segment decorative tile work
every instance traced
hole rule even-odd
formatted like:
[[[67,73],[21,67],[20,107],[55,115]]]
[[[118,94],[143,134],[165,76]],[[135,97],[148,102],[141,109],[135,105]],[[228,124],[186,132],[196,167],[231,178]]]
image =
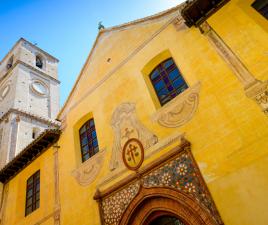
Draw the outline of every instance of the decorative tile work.
[[[100,214],[104,225],[116,225],[121,224],[121,220],[128,211],[127,207],[134,202],[139,195],[141,189],[142,194],[146,190],[154,190],[154,188],[170,188],[171,191],[185,194],[185,200],[190,200],[189,204],[196,203],[192,207],[202,208],[202,210],[197,212],[197,215],[201,217],[198,213],[202,214],[203,218],[209,218],[209,221],[204,220],[204,224],[222,225],[223,223],[205,183],[190,150],[190,146],[186,140],[181,145],[179,150],[174,154],[167,154],[164,159],[158,163],[154,163],[145,167],[141,168],[137,176],[129,183],[126,181],[120,183],[113,189],[107,190],[106,194],[97,193],[94,199],[99,201],[101,209]],[[196,221],[194,215],[188,220]],[[100,196],[106,196],[103,198]],[[192,224],[198,224],[197,222]]]
[[[183,152],[176,157],[176,158],[145,176],[142,180],[143,182],[143,186],[148,188],[153,187],[169,187],[177,189],[180,191],[184,192],[194,198],[205,207],[209,210],[212,215],[218,215],[217,211],[213,203],[213,201],[208,192],[206,187],[203,182],[201,175],[189,152],[184,150]],[[220,217],[216,217],[217,222],[221,223]]]
[[[126,188],[114,194],[103,200],[102,205],[103,213],[103,217],[105,224],[110,225],[118,224],[119,221],[123,213],[129,204],[134,198],[138,193],[140,187],[138,182],[135,183],[130,185]]]

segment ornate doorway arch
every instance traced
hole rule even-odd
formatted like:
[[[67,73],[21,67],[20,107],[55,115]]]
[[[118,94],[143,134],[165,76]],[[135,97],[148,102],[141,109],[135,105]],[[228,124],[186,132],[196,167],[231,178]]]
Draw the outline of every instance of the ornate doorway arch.
[[[190,149],[190,144],[187,140],[183,139],[180,145],[161,156],[161,157],[128,176],[102,191],[98,190],[95,194],[94,199],[98,201],[99,205],[99,209],[102,225],[151,225],[150,222],[162,215],[172,215],[180,219],[186,225],[223,225],[223,223],[208,189]]]
[[[171,188],[160,187],[150,188],[144,188],[142,187],[138,195],[134,198],[125,211],[118,225],[150,225],[150,223],[158,217],[165,215],[173,216],[178,218],[180,220],[186,225],[214,225],[218,224],[207,210],[190,197],[183,193]]]

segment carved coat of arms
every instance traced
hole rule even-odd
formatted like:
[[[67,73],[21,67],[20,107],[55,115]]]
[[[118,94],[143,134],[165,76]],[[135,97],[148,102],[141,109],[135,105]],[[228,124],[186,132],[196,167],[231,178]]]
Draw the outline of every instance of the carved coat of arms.
[[[136,109],[134,103],[123,103],[117,107],[114,112],[112,116],[111,124],[114,131],[114,141],[111,160],[110,165],[110,169],[113,170],[117,168],[123,164],[122,155],[123,146],[124,146],[126,142],[132,138],[138,139],[141,143],[145,150],[158,142],[158,138],[148,129],[139,121],[136,115]]]

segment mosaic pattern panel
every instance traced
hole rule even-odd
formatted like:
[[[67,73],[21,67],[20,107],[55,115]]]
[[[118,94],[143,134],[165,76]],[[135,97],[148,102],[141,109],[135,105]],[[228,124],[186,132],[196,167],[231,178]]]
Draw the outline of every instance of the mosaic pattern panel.
[[[139,189],[139,184],[137,183],[133,183],[135,184],[132,184],[126,188],[114,194],[103,200],[102,204],[103,214],[104,223],[108,225],[113,225],[118,224],[119,221],[123,213],[127,207],[134,198],[138,193]]]
[[[124,189],[115,192],[102,199],[102,214],[104,225],[117,225],[128,206],[138,193],[140,189],[140,183],[144,188],[163,187],[168,187],[184,193],[194,199],[206,209],[215,221],[215,224],[223,224],[215,205],[198,168],[192,156],[190,151],[186,149],[182,151],[175,157],[153,169],[148,173],[142,175],[141,180],[137,180],[136,182],[129,185],[126,185]]]
[[[175,159],[171,161],[159,168],[153,171],[144,177],[143,178],[143,186],[148,188],[153,187],[171,187],[190,195],[194,198],[209,210],[212,215],[219,215],[213,203],[213,201],[204,184],[202,184],[202,178],[200,173],[197,167],[193,161],[189,152],[184,152]],[[216,216],[216,220],[220,225],[222,223],[220,217]]]

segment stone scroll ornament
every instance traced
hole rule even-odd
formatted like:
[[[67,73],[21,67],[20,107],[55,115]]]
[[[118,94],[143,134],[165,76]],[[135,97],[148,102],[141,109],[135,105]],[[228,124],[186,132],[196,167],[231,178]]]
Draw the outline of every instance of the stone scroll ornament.
[[[106,150],[102,150],[96,154],[92,157],[86,161],[73,171],[72,170],[72,175],[81,186],[87,186],[93,182],[97,176],[99,172],[102,167],[104,161],[105,151]]]
[[[172,100],[164,106],[159,110],[156,113],[153,117],[153,120],[158,122],[162,126],[170,128],[179,127],[183,125],[189,121],[193,116],[197,109],[199,101],[199,95],[201,83],[198,83],[191,87],[190,87],[178,96]]]
[[[110,170],[113,170],[123,165],[122,157],[122,153],[123,147],[128,140],[134,138],[139,139],[145,150],[154,145],[158,142],[158,138],[140,122],[136,115],[136,109],[134,103],[123,103],[117,107],[114,112],[112,116],[111,124],[114,131],[114,142],[112,152],[112,156],[110,164]]]

